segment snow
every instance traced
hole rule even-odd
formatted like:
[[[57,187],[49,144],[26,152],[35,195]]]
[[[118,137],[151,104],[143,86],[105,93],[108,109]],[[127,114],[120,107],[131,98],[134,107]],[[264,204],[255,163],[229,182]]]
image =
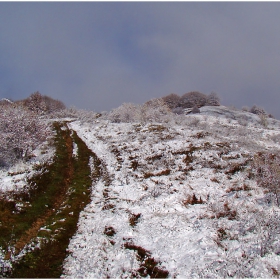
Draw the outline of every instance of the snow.
[[[7,102],[12,104],[13,102],[10,100],[6,98],[2,98],[0,101],[2,101]]]
[[[245,234],[244,238],[240,238],[240,232],[250,214],[255,220],[254,211],[263,211],[264,207],[257,204],[256,200],[265,195],[253,179],[249,179],[245,171],[227,175],[225,170],[230,170],[231,163],[241,164],[251,157],[255,146],[276,149],[280,147],[268,139],[259,131],[272,132],[250,125],[251,135],[244,143],[234,141],[239,135],[228,135],[230,127],[243,128],[236,122],[227,123],[227,120],[212,116],[197,116],[200,124],[196,127],[186,127],[182,125],[171,126],[159,124],[152,124],[110,123],[102,120],[89,124],[76,121],[69,124],[70,128],[76,131],[78,135],[101,160],[112,180],[108,187],[101,179],[92,188],[92,201],[81,213],[77,232],[70,242],[69,255],[65,261],[63,278],[116,278],[131,277],[140,265],[136,252],[125,248],[125,244],[130,243],[141,247],[150,252],[153,258],[160,262],[159,266],[167,270],[170,278],[228,277],[242,277],[247,274],[251,277],[271,277],[273,268],[279,271],[279,255],[272,252],[261,258],[255,254],[259,246],[255,244],[256,232]],[[231,220],[226,217],[217,218],[217,212],[223,211],[225,201],[242,217]],[[241,270],[240,260],[242,252],[251,253],[253,257],[248,269]],[[183,200],[194,194],[208,203],[192,205],[184,205]],[[195,135],[200,132],[204,122],[207,122],[210,135],[198,139]],[[218,228],[224,228],[231,238],[217,242]],[[196,147],[192,154],[192,158],[186,169],[184,161],[185,156],[184,151],[189,151],[192,147]],[[244,184],[250,185],[251,191],[229,191],[230,186],[239,187]],[[104,232],[105,227],[113,227],[116,233],[112,236],[107,236]],[[134,227],[130,223],[131,215],[141,214]],[[133,170],[132,165],[133,159],[139,165]],[[229,142],[229,150],[220,143]],[[167,168],[171,172],[164,175]],[[219,134],[218,128],[225,132]],[[162,132],[158,126],[163,126]]]
[[[255,120],[245,126],[238,120],[250,113],[230,111],[226,118],[220,118],[221,109],[225,115],[225,108],[215,109],[205,108],[202,114],[187,116],[172,123],[113,123],[103,119],[94,120],[90,123],[71,119],[68,124],[95,154],[101,160],[102,174],[109,174],[109,182],[102,177],[92,184],[91,201],[80,214],[77,231],[70,241],[68,249],[69,254],[63,265],[63,278],[134,278],[143,262],[139,258],[137,251],[127,247],[141,248],[157,262],[157,267],[168,271],[170,278],[270,278],[280,272],[280,242],[279,207],[267,203],[264,189],[258,186],[254,178],[250,177],[250,161],[257,151],[279,151],[280,146],[277,137],[280,133],[280,128],[277,122],[270,122],[268,127],[261,127],[256,116],[249,116]],[[21,163],[12,170],[0,172],[0,190],[4,193],[24,186],[26,178],[32,174],[32,166]],[[193,204],[189,202],[195,193],[196,198],[202,200],[203,204]],[[73,143],[73,156],[77,155],[77,146]],[[94,159],[91,157],[89,164],[93,172]],[[108,228],[114,229],[114,234],[105,233]],[[264,222],[268,220],[271,221],[269,228]],[[234,171],[234,166],[243,167]],[[266,253],[261,256],[261,251],[266,249]],[[229,116],[234,116],[230,121]]]
[[[0,169],[0,193],[6,195],[10,192],[21,192],[24,188],[28,188],[27,179],[37,173],[34,169],[37,166],[43,164],[47,162],[51,162],[55,152],[54,148],[48,146],[46,149],[47,142],[45,142],[36,149],[33,152],[34,157],[30,160],[26,162],[21,161],[12,166],[8,170]]]

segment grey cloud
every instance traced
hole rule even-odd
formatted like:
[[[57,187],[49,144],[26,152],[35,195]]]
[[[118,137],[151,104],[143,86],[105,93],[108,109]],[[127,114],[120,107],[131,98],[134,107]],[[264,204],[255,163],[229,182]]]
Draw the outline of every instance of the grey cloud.
[[[116,107],[125,102],[141,103],[151,98],[166,95],[172,92],[180,94],[193,90],[199,90],[205,93],[217,91],[225,105],[234,105],[239,108],[246,105],[258,104],[279,118],[278,107],[280,82],[278,75],[280,68],[280,57],[279,53],[280,37],[278,29],[280,21],[279,17],[280,3],[245,3],[199,2],[195,3],[145,2],[110,3],[106,2],[36,3],[2,3],[0,5],[0,58],[2,62],[0,68],[0,96],[23,98],[36,90],[62,100],[68,105],[101,111]]]

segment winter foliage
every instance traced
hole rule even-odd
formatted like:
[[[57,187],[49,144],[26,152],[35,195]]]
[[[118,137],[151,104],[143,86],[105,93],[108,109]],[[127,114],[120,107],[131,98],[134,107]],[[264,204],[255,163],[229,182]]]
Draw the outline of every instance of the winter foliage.
[[[199,108],[203,106],[219,106],[220,104],[220,100],[218,96],[215,92],[212,92],[208,95],[202,93],[197,91],[193,91],[183,94],[181,97],[176,94],[173,93],[162,98],[165,102],[169,108],[173,110],[173,112],[176,112],[180,110],[180,108],[191,108],[195,107]]]
[[[60,101],[59,100],[55,100],[47,96],[42,95],[37,91],[29,96],[28,98],[19,102],[20,103],[21,103],[32,112],[40,115],[45,114],[49,114],[66,108],[64,104]]]
[[[19,160],[26,160],[32,156],[32,151],[45,140],[49,133],[47,126],[44,121],[40,120],[37,114],[29,111],[24,107],[19,105],[13,104],[7,104],[1,106],[0,111],[0,129],[1,135],[0,142],[0,164],[2,167],[9,166],[13,164]]]
[[[127,122],[139,122],[143,123],[152,122],[164,122],[169,121],[172,116],[172,112],[166,104],[162,99],[153,99],[141,105],[137,105],[130,103],[124,103],[119,107],[111,111],[106,118],[111,121],[115,123]]]

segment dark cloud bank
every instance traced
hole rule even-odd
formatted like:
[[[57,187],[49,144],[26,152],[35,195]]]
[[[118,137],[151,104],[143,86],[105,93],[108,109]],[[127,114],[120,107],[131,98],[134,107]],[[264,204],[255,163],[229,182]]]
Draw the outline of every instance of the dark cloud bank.
[[[38,90],[43,94],[62,100],[66,105],[98,111],[109,110],[125,102],[143,103],[149,99],[175,93],[181,95],[189,91],[197,90],[207,94],[214,90],[220,96],[223,104],[239,107],[257,105],[262,106],[265,110],[279,118],[280,84],[280,30],[280,3],[204,2],[160,2],[125,2],[121,3],[95,2],[32,2],[27,3],[17,2],[0,2],[0,96],[15,99],[21,99]]]

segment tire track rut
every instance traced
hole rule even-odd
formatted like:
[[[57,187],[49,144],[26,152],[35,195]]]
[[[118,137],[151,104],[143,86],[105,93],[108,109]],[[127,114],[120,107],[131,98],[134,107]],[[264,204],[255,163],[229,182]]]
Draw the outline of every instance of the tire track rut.
[[[76,132],[69,129],[66,123],[57,123],[53,123],[56,131],[55,145],[56,147],[56,154],[53,163],[46,167],[46,172],[36,176],[29,181],[33,191],[29,194],[31,206],[23,213],[16,215],[10,214],[10,224],[7,226],[14,226],[15,230],[13,246],[13,250],[7,251],[6,259],[16,260],[12,262],[13,269],[7,277],[16,278],[59,278],[62,273],[64,260],[67,255],[67,249],[70,239],[76,233],[79,214],[90,201],[92,184],[101,178],[104,171],[100,160],[86,145],[77,135]],[[33,242],[41,245],[33,247],[21,257],[19,256],[27,246]],[[73,142],[77,143],[78,151],[77,156],[73,156]],[[91,170],[89,163],[91,156],[95,161],[94,170]]]

